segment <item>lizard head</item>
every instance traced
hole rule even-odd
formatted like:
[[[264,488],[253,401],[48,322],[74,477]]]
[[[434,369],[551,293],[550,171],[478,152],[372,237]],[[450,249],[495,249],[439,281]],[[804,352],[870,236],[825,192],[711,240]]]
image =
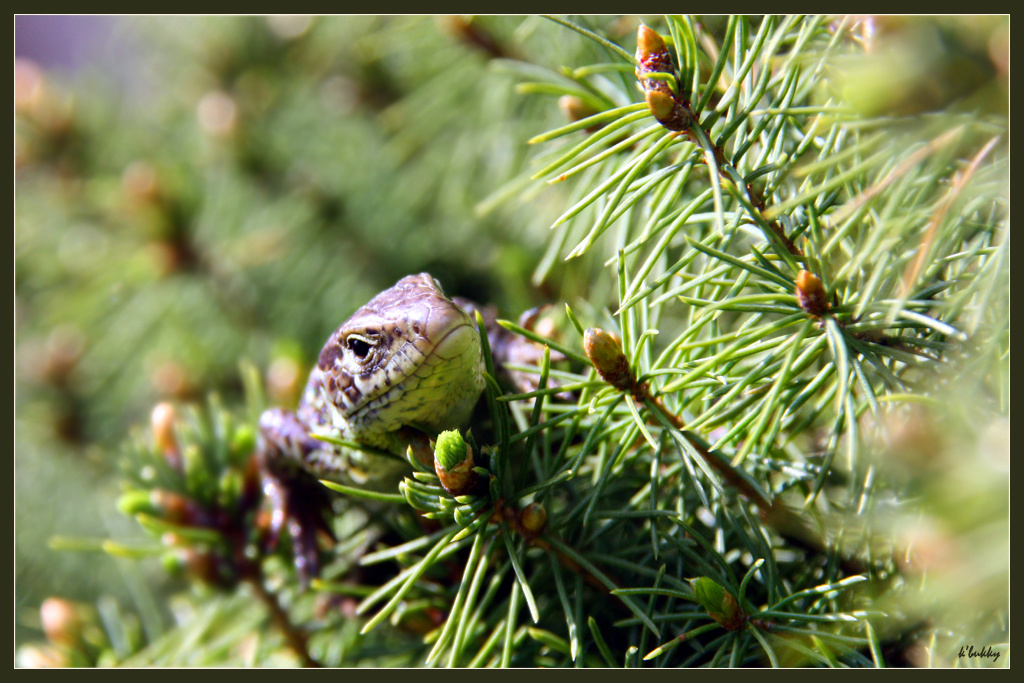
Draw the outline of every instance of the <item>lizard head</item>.
[[[340,430],[348,438],[389,447],[388,435],[408,426],[431,434],[456,427],[468,417],[483,387],[481,342],[475,321],[461,308],[450,300],[428,273],[403,278],[359,309],[332,334],[320,355],[309,389],[318,395],[310,398],[320,414],[318,422]]]

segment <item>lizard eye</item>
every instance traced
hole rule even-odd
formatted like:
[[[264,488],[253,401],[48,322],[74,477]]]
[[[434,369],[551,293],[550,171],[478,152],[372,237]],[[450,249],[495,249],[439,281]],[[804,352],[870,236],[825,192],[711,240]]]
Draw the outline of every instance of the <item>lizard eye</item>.
[[[359,359],[365,359],[369,353],[372,345],[365,339],[355,335],[347,337],[346,344],[349,350]]]

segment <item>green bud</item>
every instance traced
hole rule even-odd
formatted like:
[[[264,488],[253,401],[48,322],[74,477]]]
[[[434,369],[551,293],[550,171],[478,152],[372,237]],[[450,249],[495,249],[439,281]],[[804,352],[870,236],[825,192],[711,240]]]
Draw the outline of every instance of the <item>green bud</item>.
[[[181,576],[184,572],[186,568],[186,561],[181,550],[174,550],[163,554],[159,560],[164,570],[170,575],[176,577]]]
[[[199,446],[195,444],[190,444],[182,451],[186,484],[189,492],[195,494],[204,491],[209,481],[209,473],[205,459]]]
[[[436,442],[434,455],[436,463],[447,470],[452,470],[466,459],[469,448],[458,430],[449,430],[438,435]]]
[[[720,609],[721,603],[726,592],[724,588],[716,582],[709,578],[705,577],[701,577],[690,581],[696,599],[708,612]]]
[[[734,596],[710,578],[701,577],[690,581],[696,599],[708,612],[712,619],[728,630],[739,630],[746,618]]]
[[[467,445],[462,436],[457,430],[442,432],[438,437],[435,445],[434,458],[435,472],[442,485],[450,495],[464,495],[473,487],[477,480],[477,475],[473,472],[474,464],[472,449]]]
[[[134,490],[125,493],[118,499],[116,506],[121,513],[127,516],[133,516],[138,513],[142,512],[155,515],[159,513],[158,506],[154,505],[150,491]]]
[[[244,477],[242,473],[235,469],[226,469],[221,475],[219,483],[219,503],[224,507],[229,507],[234,505],[241,497],[244,486]]]
[[[234,456],[238,459],[243,460],[251,454],[255,448],[256,442],[256,437],[253,429],[248,425],[241,425],[235,432],[232,438],[231,449]]]

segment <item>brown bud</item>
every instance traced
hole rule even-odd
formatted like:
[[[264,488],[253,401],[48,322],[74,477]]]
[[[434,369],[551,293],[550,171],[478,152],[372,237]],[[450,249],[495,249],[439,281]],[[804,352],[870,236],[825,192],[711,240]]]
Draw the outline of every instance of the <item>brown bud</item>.
[[[195,390],[192,382],[185,368],[177,362],[166,360],[153,369],[150,375],[151,384],[159,395],[179,399],[186,399],[191,398]],[[171,257],[177,260],[177,255]]]
[[[135,161],[126,167],[122,175],[122,189],[127,200],[134,206],[158,203],[161,199],[161,185],[158,173],[153,165],[145,161]]]
[[[178,452],[178,445],[174,429],[174,425],[177,418],[174,406],[169,403],[163,402],[156,405],[151,414],[151,427],[153,432],[155,445],[165,454]]]
[[[635,380],[630,369],[628,360],[622,350],[621,341],[614,335],[598,328],[588,328],[584,334],[584,349],[586,354],[603,380],[614,387],[623,391],[631,391],[635,384]]]
[[[652,114],[659,123],[669,130],[676,131],[683,131],[690,127],[693,117],[689,109],[665,91],[648,89],[645,93],[645,99]]]
[[[25,668],[61,668],[70,666],[69,656],[67,652],[58,647],[32,644],[18,650],[17,655],[17,666]]]
[[[49,336],[45,345],[45,352],[40,373],[43,379],[54,386],[63,387],[67,386],[84,350],[85,345],[82,333],[75,327],[68,325],[62,325],[54,330]]]
[[[728,593],[726,593],[722,601],[722,612],[711,614],[712,618],[726,629],[734,631],[742,627],[747,617],[740,608],[734,596]]]
[[[267,394],[274,403],[286,405],[295,403],[298,399],[299,395],[303,388],[303,380],[302,367],[295,359],[287,356],[280,356],[272,361],[266,373]]]
[[[150,495],[151,502],[160,512],[163,519],[174,524],[193,524],[196,520],[192,519],[194,507],[187,498],[179,494],[161,489],[154,489]]]
[[[81,639],[84,622],[80,606],[68,600],[60,598],[47,598],[40,607],[40,614],[43,630],[48,640],[53,644],[74,647]]]
[[[597,113],[595,109],[584,102],[582,98],[571,95],[565,95],[559,98],[558,103],[559,107],[568,120],[575,122],[593,115]]]
[[[43,69],[33,61],[25,58],[16,58],[15,62],[14,75],[14,101],[16,113],[32,113],[38,109],[45,96],[46,84]]]
[[[638,30],[636,58],[638,63],[634,73],[645,91],[656,90],[671,95],[671,87],[663,80],[646,78],[647,74],[658,73],[676,73],[670,54],[661,36],[646,26],[641,25]]]
[[[457,15],[453,15],[444,19],[442,23],[451,33],[466,44],[483,51],[491,58],[506,58],[512,56],[497,40],[492,34],[477,21],[473,21],[472,17],[468,18]]]
[[[642,60],[652,56],[666,51],[666,45],[662,37],[657,32],[642,23],[638,28],[637,33],[637,51],[636,55],[638,60]]]
[[[202,129],[213,137],[228,137],[234,133],[237,127],[238,117],[238,108],[234,99],[229,95],[220,91],[212,91],[203,96],[197,106],[197,118]]]
[[[647,90],[645,93],[645,98],[648,106],[653,116],[660,122],[662,122],[670,119],[676,104],[672,97],[663,92],[654,90]]]
[[[520,513],[520,522],[524,530],[533,537],[542,533],[546,525],[547,517],[546,509],[539,503],[533,502],[526,506]]]
[[[829,305],[824,287],[820,278],[809,271],[801,270],[796,279],[796,296],[800,307],[811,316],[820,317],[829,310]]]
[[[189,576],[209,586],[220,588],[230,588],[234,586],[235,582],[231,569],[227,566],[222,558],[212,553],[198,550],[191,548],[186,548],[177,553],[178,560]]]

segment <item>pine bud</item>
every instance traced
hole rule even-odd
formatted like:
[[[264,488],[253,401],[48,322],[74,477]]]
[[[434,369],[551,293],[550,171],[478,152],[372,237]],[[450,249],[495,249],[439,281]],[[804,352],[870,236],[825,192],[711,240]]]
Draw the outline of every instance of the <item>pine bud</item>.
[[[230,509],[242,498],[245,487],[244,474],[240,471],[236,469],[226,469],[220,476],[218,484],[219,491],[218,502],[221,507]]]
[[[622,350],[620,340],[614,335],[598,328],[588,328],[584,334],[584,351],[604,381],[616,388],[626,392],[632,390],[635,380],[630,369],[628,360]]]
[[[820,317],[830,309],[824,286],[820,278],[809,271],[801,270],[796,279],[796,296],[800,307],[811,316]]]
[[[42,68],[32,60],[21,58],[16,58],[14,68],[14,97],[15,113],[33,114],[39,109],[46,95],[46,79]]]
[[[197,521],[196,506],[183,495],[161,489],[153,489],[149,495],[150,506],[159,513],[160,517],[166,521],[176,524],[194,525]],[[140,508],[136,513],[146,513],[150,511]]]
[[[45,344],[45,353],[40,374],[43,379],[54,386],[63,388],[67,387],[86,347],[82,333],[72,325],[61,325],[50,334]]]
[[[664,91],[648,89],[645,93],[645,99],[649,109],[656,120],[666,128],[673,131],[684,131],[691,125],[693,118],[689,110]]]
[[[566,95],[559,98],[558,103],[559,107],[568,120],[575,122],[596,114],[597,112],[594,108],[585,103],[580,97],[571,95]]]
[[[126,167],[122,175],[122,190],[127,200],[134,206],[159,203],[162,199],[162,188],[158,172],[153,165],[145,161],[135,161]]]
[[[203,96],[197,106],[197,118],[202,129],[213,137],[228,137],[236,131],[238,120],[238,108],[233,97],[221,91],[212,91]]]
[[[127,516],[133,516],[140,513],[151,515],[156,515],[160,513],[160,510],[154,501],[150,491],[136,490],[132,490],[121,495],[116,504],[117,509],[123,514]]]
[[[647,75],[653,73],[675,73],[675,69],[664,41],[659,34],[645,25],[638,27],[636,57],[638,64],[634,73],[645,91],[656,90],[670,94],[670,88],[665,81],[654,79],[646,79]]]
[[[17,653],[17,666],[24,668],[62,668],[70,666],[70,658],[67,652],[58,647],[32,644],[19,649]]]
[[[472,450],[457,429],[441,432],[437,439],[434,454],[434,465],[436,473],[446,491],[452,495],[462,495],[467,492],[476,481],[476,475],[473,471],[474,463]]]
[[[735,598],[721,586],[711,579],[706,577],[701,577],[690,581],[696,600],[706,609],[713,620],[728,630],[732,631],[737,630],[742,626],[746,616],[740,608]]]
[[[250,455],[256,446],[256,436],[254,430],[248,425],[240,425],[233,435],[231,441],[231,450],[233,454],[241,460]]]
[[[169,403],[163,402],[156,405],[151,414],[151,427],[153,432],[155,445],[166,455],[176,454],[179,450],[174,428],[177,417],[174,406]]]
[[[674,100],[668,95],[663,92],[654,90],[648,90],[645,94],[645,99],[650,110],[653,116],[660,122],[667,120],[671,117],[675,104]]]
[[[82,615],[80,606],[68,600],[59,598],[47,598],[40,607],[40,614],[43,630],[48,640],[53,644],[73,647],[81,641],[85,620]]]
[[[435,466],[449,471],[455,468],[466,460],[470,449],[457,429],[441,432],[436,441],[435,450]]]
[[[676,93],[667,81],[646,76],[657,73],[678,75],[664,41],[659,34],[645,25],[638,27],[636,59],[638,63],[635,73],[638,80],[645,93],[645,99],[652,114],[666,129],[677,132],[687,130],[693,122],[694,117],[690,109],[688,98],[685,93]]]
[[[638,60],[643,60],[667,51],[667,47],[663,39],[657,32],[642,23],[638,28],[637,33],[637,51],[636,56]]]
[[[543,532],[546,525],[547,517],[547,512],[543,505],[535,502],[532,502],[523,509],[520,514],[520,522],[523,528],[529,535],[534,536],[538,535]]]
[[[295,358],[288,356],[279,356],[272,361],[267,371],[266,378],[267,393],[271,400],[280,404],[291,404],[295,403],[304,387],[304,377],[300,363]]]
[[[153,387],[159,395],[180,400],[191,398],[195,392],[195,388],[185,368],[173,361],[165,361],[154,368],[150,375],[150,380]],[[160,241],[158,251],[163,255],[159,257],[162,261],[161,272],[165,274],[178,271],[188,257],[173,244],[165,241]]]

